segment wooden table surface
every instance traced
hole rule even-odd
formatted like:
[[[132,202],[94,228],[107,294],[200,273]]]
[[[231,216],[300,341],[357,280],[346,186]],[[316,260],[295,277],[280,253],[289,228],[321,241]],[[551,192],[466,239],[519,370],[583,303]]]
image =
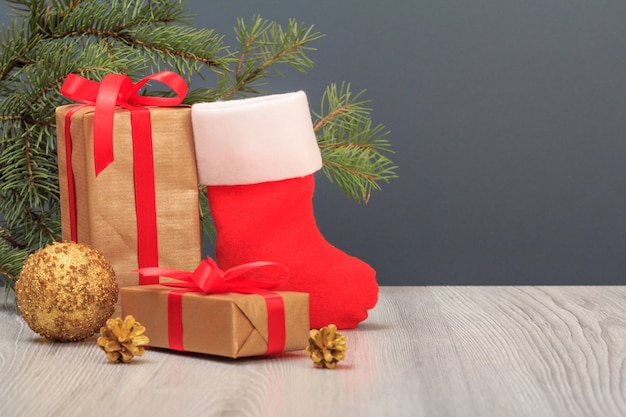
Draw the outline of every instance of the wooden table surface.
[[[186,416],[429,416],[555,416],[626,417],[626,287],[382,287],[379,304],[356,330],[345,331],[349,349],[346,360],[333,370],[316,369],[303,351],[273,357],[235,360],[152,349],[130,364],[109,364],[93,338],[79,343],[51,343],[34,334],[12,307],[0,309],[0,415],[5,417],[72,416]]]

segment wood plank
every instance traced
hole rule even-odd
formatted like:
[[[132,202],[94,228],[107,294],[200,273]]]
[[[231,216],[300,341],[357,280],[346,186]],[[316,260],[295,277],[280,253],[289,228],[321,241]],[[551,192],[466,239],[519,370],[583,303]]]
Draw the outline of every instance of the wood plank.
[[[95,338],[80,343],[58,344],[48,342],[33,334],[16,315],[3,310],[0,323],[10,333],[2,332],[0,347],[4,360],[0,370],[3,376],[1,392],[13,400],[6,404],[11,415],[37,416],[44,415],[82,416],[104,406],[113,415],[120,415],[131,410],[152,415],[178,414],[182,408],[186,415],[217,415],[237,411],[237,415],[253,416],[336,415],[340,412],[349,415],[432,415],[436,411],[448,416],[471,399],[461,380],[449,376],[458,373],[460,368],[452,345],[428,290],[424,288],[405,289],[390,288],[383,290],[379,306],[373,311],[370,319],[357,330],[345,331],[350,349],[346,360],[335,370],[316,370],[303,352],[290,353],[267,359],[245,359],[235,361],[200,355],[174,353],[163,350],[153,350],[127,366],[109,364],[95,345]],[[450,388],[456,394],[452,400],[447,400]]]
[[[482,397],[481,402],[492,402],[503,410],[503,415],[520,416],[624,416],[626,408],[626,289],[621,287],[455,287],[451,288],[432,288],[433,294],[449,324],[462,361],[466,364],[466,374],[482,385],[482,393],[491,395],[491,399]]]
[[[496,410],[477,407],[466,380],[459,377],[463,371],[463,365],[459,359],[457,350],[445,320],[429,289],[424,287],[386,287],[373,324],[366,322],[363,328],[366,332],[357,333],[368,342],[357,344],[373,346],[376,363],[373,369],[377,372],[372,379],[376,383],[372,393],[363,397],[372,399],[370,415],[409,416],[458,416],[460,411],[466,416],[485,416],[498,415]],[[372,327],[381,328],[373,332],[368,330]]]
[[[153,349],[128,365],[109,364],[93,338],[83,342],[62,344],[48,342],[33,333],[12,309],[0,309],[0,415],[12,416],[65,416],[105,415],[198,416],[228,415],[247,416],[488,416],[626,416],[626,287],[386,287],[382,288],[380,302],[369,319],[356,330],[345,331],[349,347],[347,358],[334,370],[316,370],[303,352],[288,353],[269,358],[231,359]]]

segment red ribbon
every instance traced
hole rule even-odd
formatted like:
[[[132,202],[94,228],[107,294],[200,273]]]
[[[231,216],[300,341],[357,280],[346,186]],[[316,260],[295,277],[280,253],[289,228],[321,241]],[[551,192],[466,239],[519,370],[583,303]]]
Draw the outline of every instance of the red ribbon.
[[[284,350],[286,335],[284,300],[280,295],[269,290],[274,289],[285,283],[288,278],[288,269],[283,265],[274,262],[260,261],[243,264],[224,271],[219,268],[213,259],[207,258],[201,262],[194,272],[190,272],[158,267],[141,268],[137,271],[148,276],[164,276],[176,279],[183,282],[164,282],[163,285],[180,288],[180,290],[168,292],[168,342],[171,349],[183,351],[182,306],[182,296],[187,292],[201,292],[205,294],[212,294],[229,292],[261,295],[265,300],[268,316],[268,344],[265,354],[279,353]],[[266,266],[277,266],[283,269],[284,274],[271,281],[253,279],[242,277],[245,273]]]
[[[134,84],[128,76],[120,74],[107,74],[101,82],[92,81],[75,74],[69,74],[60,90],[61,94],[84,105],[73,108],[65,116],[65,130],[66,158],[71,239],[77,242],[77,229],[75,188],[71,155],[72,149],[70,124],[72,115],[78,110],[88,105],[95,105],[94,118],[94,160],[96,177],[114,160],[113,139],[113,121],[116,107],[123,107],[131,112],[135,193],[138,245],[138,264],[139,268],[158,264],[158,250],[154,169],[150,112],[145,106],[176,106],[180,104],[187,92],[187,86],[183,78],[171,71],[164,71],[146,77]],[[177,97],[157,97],[140,95],[139,90],[150,81],[158,81],[166,85],[175,93]],[[140,275],[139,284],[158,283],[158,278],[152,279]]]

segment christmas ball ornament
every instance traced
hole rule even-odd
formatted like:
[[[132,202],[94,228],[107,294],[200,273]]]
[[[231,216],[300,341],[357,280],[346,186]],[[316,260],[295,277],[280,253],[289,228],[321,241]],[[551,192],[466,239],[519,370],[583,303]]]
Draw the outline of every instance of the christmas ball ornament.
[[[49,340],[66,342],[83,340],[100,330],[114,311],[119,291],[114,272],[106,258],[98,251],[88,246],[75,243],[53,243],[33,253],[27,258],[15,286],[18,307],[25,321],[31,329]]]

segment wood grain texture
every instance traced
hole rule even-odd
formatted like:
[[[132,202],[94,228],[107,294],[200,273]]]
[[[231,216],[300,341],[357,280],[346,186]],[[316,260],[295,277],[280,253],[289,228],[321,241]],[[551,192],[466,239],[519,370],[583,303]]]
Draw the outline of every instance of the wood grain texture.
[[[493,401],[492,407],[501,415],[538,416],[626,416],[626,292],[623,287],[534,287],[509,287],[471,288],[431,288],[432,292],[448,324],[459,348],[459,357],[466,368],[464,374],[472,377],[472,383],[483,387],[476,394],[486,396],[480,402]]]
[[[109,364],[95,343],[95,337],[79,343],[57,344],[45,341],[30,330],[12,308],[0,309],[0,415],[5,416],[215,416],[550,416],[626,416],[626,287],[383,287],[379,303],[368,320],[355,330],[345,331],[349,349],[346,360],[334,370],[317,370],[302,351],[273,357],[234,360],[154,349],[127,365]]]

